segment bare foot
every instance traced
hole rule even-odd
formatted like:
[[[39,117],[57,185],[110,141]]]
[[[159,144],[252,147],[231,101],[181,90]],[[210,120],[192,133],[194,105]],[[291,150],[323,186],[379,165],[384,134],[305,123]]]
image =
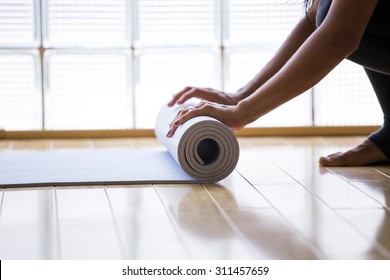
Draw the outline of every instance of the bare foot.
[[[356,147],[344,153],[340,152],[332,154],[328,156],[320,158],[319,163],[323,166],[362,166],[382,162],[388,162],[389,160],[382,152],[373,142],[367,139],[365,141]]]

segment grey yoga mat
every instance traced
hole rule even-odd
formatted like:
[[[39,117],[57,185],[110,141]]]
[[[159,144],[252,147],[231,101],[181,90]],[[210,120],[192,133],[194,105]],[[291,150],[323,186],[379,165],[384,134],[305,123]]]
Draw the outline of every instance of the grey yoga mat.
[[[234,169],[238,161],[239,153],[238,143],[232,131],[218,120],[205,116],[193,118],[180,126],[172,138],[165,137],[170,123],[182,106],[168,107],[164,106],[159,113],[156,122],[155,134],[165,148],[160,150],[152,149],[103,149],[28,151],[0,151],[0,187],[50,186],[61,186],[107,184],[185,183],[213,183],[221,180],[228,176]]]

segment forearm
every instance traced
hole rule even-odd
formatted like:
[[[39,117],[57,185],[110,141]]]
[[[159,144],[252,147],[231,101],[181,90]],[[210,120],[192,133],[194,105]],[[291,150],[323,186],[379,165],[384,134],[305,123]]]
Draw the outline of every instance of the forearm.
[[[250,96],[240,101],[237,107],[239,120],[243,126],[253,121],[309,89],[317,83],[324,77],[339,63],[352,52],[356,48],[356,44],[350,42],[347,37],[337,36],[325,31],[319,30],[311,36],[281,69],[270,79]]]
[[[378,0],[333,0],[331,7],[322,25],[317,29],[313,33],[304,43],[284,66],[271,78],[250,96],[239,102],[237,106],[237,117],[236,122],[240,122],[241,127],[253,121],[284,103],[309,89],[317,83],[324,77],[339,63],[358,48],[364,32],[378,2]]]
[[[243,87],[237,91],[236,96],[238,101],[243,99],[249,96],[253,93],[260,87],[264,84],[280,70],[293,55],[312,33],[316,29],[306,18],[302,18],[301,20],[293,30],[286,40],[282,45],[274,56],[260,72],[251,80]]]

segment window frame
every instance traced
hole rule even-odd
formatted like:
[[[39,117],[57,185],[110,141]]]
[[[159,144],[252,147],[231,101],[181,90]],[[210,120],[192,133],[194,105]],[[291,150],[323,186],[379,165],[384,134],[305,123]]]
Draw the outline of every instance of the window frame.
[[[122,130],[137,130],[137,119],[136,96],[137,67],[139,67],[137,60],[137,55],[142,52],[152,49],[165,49],[184,48],[194,50],[199,50],[203,48],[208,48],[213,50],[218,53],[219,59],[215,62],[219,65],[216,74],[219,80],[217,82],[223,91],[226,87],[226,74],[228,71],[228,55],[236,50],[248,48],[275,48],[276,46],[265,45],[254,43],[249,44],[245,43],[239,44],[229,41],[228,36],[229,4],[229,0],[213,0],[214,14],[214,26],[215,40],[207,45],[202,44],[198,45],[194,44],[178,46],[164,45],[148,45],[138,41],[139,36],[138,15],[138,8],[139,0],[125,1],[126,11],[130,16],[126,17],[127,30],[126,39],[123,45],[115,47],[99,46],[86,46],[74,44],[67,46],[57,46],[51,43],[47,40],[48,34],[47,20],[49,0],[32,0],[35,14],[34,21],[35,30],[34,34],[35,38],[33,42],[29,45],[9,45],[1,46],[0,53],[8,52],[12,53],[23,52],[33,52],[37,53],[37,70],[36,80],[38,78],[36,90],[40,92],[42,117],[41,115],[41,129],[35,132],[40,132],[48,131],[46,128],[46,111],[47,77],[48,73],[47,60],[48,53],[58,50],[61,51],[77,52],[81,51],[106,52],[111,52],[124,51],[129,53],[130,65],[130,74],[131,84],[129,93],[132,99],[132,122],[129,127]],[[315,105],[314,88],[303,94],[309,94],[311,101],[311,124],[303,127],[308,129],[317,127],[315,116]],[[378,126],[359,126],[365,129]],[[270,129],[276,129],[282,127],[276,126]],[[104,129],[104,131],[109,131],[112,129]],[[255,127],[261,130],[262,127]]]

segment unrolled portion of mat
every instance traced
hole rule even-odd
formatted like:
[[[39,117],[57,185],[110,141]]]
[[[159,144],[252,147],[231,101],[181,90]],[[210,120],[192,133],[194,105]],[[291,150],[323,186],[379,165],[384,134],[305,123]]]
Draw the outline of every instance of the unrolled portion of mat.
[[[47,185],[52,186],[110,184],[142,184],[165,183],[214,183],[227,177],[234,169],[237,163],[239,154],[239,148],[237,140],[231,130],[219,121],[209,117],[198,117],[190,120],[180,127],[172,138],[166,138],[170,123],[182,106],[163,107],[157,118],[155,133],[165,148],[157,149],[88,149],[33,151],[16,151],[8,150],[0,151],[0,187],[42,186]]]
[[[191,183],[196,181],[185,173],[183,170],[166,150],[155,150],[107,149],[101,150],[87,149],[79,150],[28,151],[22,151],[0,152],[0,183],[1,187],[58,186],[109,184],[125,184],[180,183]]]

